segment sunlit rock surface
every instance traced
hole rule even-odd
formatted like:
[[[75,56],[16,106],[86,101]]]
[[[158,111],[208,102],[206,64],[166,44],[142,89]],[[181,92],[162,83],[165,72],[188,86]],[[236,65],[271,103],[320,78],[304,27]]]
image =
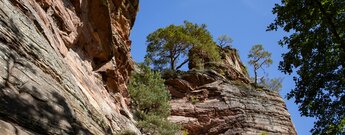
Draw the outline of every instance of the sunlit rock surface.
[[[222,55],[223,63],[217,63],[216,68],[199,70],[193,70],[183,73],[172,79],[167,80],[166,83],[173,98],[171,102],[172,110],[172,114],[169,118],[170,121],[181,124],[192,135],[216,135],[220,134],[227,135],[257,135],[261,134],[276,135],[295,135],[297,134],[284,101],[279,94],[262,88],[256,90],[250,83],[246,69],[241,62],[235,49],[228,48],[223,50]]]
[[[138,8],[138,0],[0,0],[0,7],[0,126],[0,134],[94,134],[98,135],[105,134],[115,134],[127,129],[139,134],[127,106],[127,93],[126,82],[133,65],[130,54],[130,43],[129,36]]]

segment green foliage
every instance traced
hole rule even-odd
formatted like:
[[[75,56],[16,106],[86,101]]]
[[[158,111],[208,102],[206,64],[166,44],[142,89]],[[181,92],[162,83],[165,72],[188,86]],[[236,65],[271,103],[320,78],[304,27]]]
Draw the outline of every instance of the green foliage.
[[[169,70],[177,70],[177,68],[182,66],[177,66],[175,65],[179,62],[179,58],[187,55],[188,51],[191,47],[193,41],[189,35],[187,35],[183,26],[169,25],[171,26],[169,26],[165,28],[160,28],[147,36],[147,42],[146,40],[147,44],[148,42],[146,59],[150,60],[154,66],[155,69],[162,70],[167,68],[167,66],[170,66]],[[184,63],[183,61],[182,64]]]
[[[176,70],[178,71],[173,71],[169,69],[164,69],[166,70],[161,71],[161,75],[163,79],[168,80],[166,79],[171,79],[176,78],[180,75],[185,73],[187,71]]]
[[[158,29],[152,33],[147,36],[147,54],[145,57],[147,62],[154,65],[154,69],[161,71],[165,69],[169,69],[174,72],[179,69],[185,64],[190,61],[191,57],[188,55],[191,49],[201,51],[202,55],[206,55],[209,61],[220,60],[219,51],[217,50],[217,46],[213,40],[211,35],[207,29],[205,24],[200,25],[185,21],[183,25],[171,25],[167,27]],[[193,55],[193,59],[201,58]]]
[[[169,122],[166,118],[170,115],[170,104],[169,106],[170,95],[166,88],[159,72],[151,71],[151,69],[143,64],[139,65],[143,73],[134,73],[131,77],[131,79],[128,86],[128,90],[133,103],[133,107],[135,111],[135,115],[139,121],[138,126],[148,133],[154,134],[169,135],[174,133],[178,131],[178,126],[174,124]]]
[[[259,134],[261,135],[267,135],[269,134],[265,131],[261,133]]]
[[[138,127],[142,129],[144,133],[155,135],[175,135],[178,131],[180,128],[181,127],[177,125],[170,122],[165,118],[159,117],[161,116],[153,115],[145,115],[145,117],[143,121],[139,121],[138,123]]]
[[[142,74],[138,73],[134,73],[132,77],[128,86],[128,90],[133,102],[136,107],[138,111],[142,111],[145,114],[155,114],[160,115],[164,117],[169,116],[170,110],[169,102],[170,98],[170,95],[166,88],[164,84],[164,80],[161,77],[159,72],[155,72],[150,70],[150,68],[146,66],[140,65],[140,67],[143,72]]]
[[[279,93],[281,91],[283,78],[280,77],[276,78],[270,79],[267,77],[264,77],[260,78],[260,80],[258,84],[272,91]]]
[[[169,69],[165,69],[161,71],[162,77],[164,79],[176,78],[177,77],[177,73]]]
[[[193,49],[195,52],[196,50],[200,53],[197,54],[202,54],[203,56],[203,58],[207,58],[207,62],[212,62],[219,61],[221,57],[220,56],[218,48],[216,44],[213,40],[212,36],[208,30],[207,31],[207,26],[204,24],[200,25],[191,23],[192,22],[185,21],[185,28],[188,34],[193,39],[193,47],[190,49]],[[188,57],[191,59],[193,58]]]
[[[118,134],[116,135],[138,135],[136,133],[130,130],[126,129],[127,130],[124,130]]]
[[[188,131],[189,130],[185,129],[184,128],[183,133],[182,135],[188,135]]]
[[[303,116],[316,117],[314,128],[310,131],[314,134],[345,134],[345,107],[345,55],[345,4],[344,0],[282,0],[280,4],[276,4],[272,12],[278,16],[275,20],[268,28],[268,30],[276,30],[281,27],[286,31],[292,34],[283,38],[278,44],[285,46],[290,50],[283,55],[283,60],[280,64],[279,69],[286,74],[290,74],[296,69],[298,76],[293,77],[297,86],[288,94],[288,99],[294,98]]]
[[[195,40],[193,48],[189,51],[189,55],[188,56],[190,61],[189,62],[189,69],[195,68],[198,69],[204,69],[205,63],[212,62],[217,62],[221,60],[220,51],[216,43],[214,42],[212,37],[210,33],[206,28],[205,24],[200,25],[202,26],[188,22],[184,22],[186,23],[186,27],[185,27],[188,32]]]
[[[248,55],[248,57],[250,60],[248,63],[254,67],[254,82],[256,87],[257,85],[257,70],[261,68],[262,68],[263,65],[270,66],[272,64],[271,53],[268,52],[264,50],[263,46],[259,44],[257,44],[252,47]]]
[[[232,45],[233,39],[227,35],[220,35],[217,39],[218,43],[217,43],[221,48],[230,47],[232,46],[231,43]]]
[[[195,96],[191,96],[190,99],[190,100],[192,104],[195,104],[201,101]]]

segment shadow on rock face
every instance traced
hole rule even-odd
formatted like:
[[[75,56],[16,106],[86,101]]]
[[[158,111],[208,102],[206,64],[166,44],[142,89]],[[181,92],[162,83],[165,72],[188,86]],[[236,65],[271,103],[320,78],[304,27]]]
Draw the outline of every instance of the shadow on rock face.
[[[4,68],[0,70],[0,120],[15,126],[21,126],[20,130],[24,130],[33,134],[91,134],[87,128],[81,126],[81,122],[76,119],[74,112],[68,104],[64,96],[52,89],[57,86],[46,82],[42,85],[42,79],[38,73],[38,69],[34,63],[32,62],[39,59],[35,54],[39,53],[39,49],[34,46],[29,44],[23,45],[23,35],[13,24],[12,20],[10,20],[11,23],[0,23],[0,27],[5,28],[0,32],[4,33],[8,32],[17,36],[14,38],[9,38],[4,35],[0,35],[0,65]],[[14,134],[19,134],[19,129],[15,128]]]
[[[65,101],[64,97],[63,97],[57,93],[52,93],[52,96],[58,101],[55,103],[51,103],[37,98],[36,96],[40,96],[40,94],[33,96],[29,93],[23,92],[17,94],[8,91],[15,91],[9,88],[5,88],[1,85],[0,108],[0,118],[5,121],[11,123],[16,124],[34,133],[43,134],[91,134],[86,128],[79,126],[80,124],[74,117],[70,108]],[[33,87],[29,90],[25,87],[18,91],[32,91],[35,93],[39,93],[37,88]],[[61,130],[54,130],[61,128]]]

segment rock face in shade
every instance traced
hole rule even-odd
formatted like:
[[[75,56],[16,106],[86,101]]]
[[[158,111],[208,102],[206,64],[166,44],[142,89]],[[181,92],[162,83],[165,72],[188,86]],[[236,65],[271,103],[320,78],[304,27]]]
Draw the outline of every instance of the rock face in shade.
[[[279,135],[283,134],[290,135],[295,135],[297,134],[284,101],[279,94],[262,88],[258,91],[250,84],[248,75],[235,49],[223,49],[223,62],[217,65],[216,71],[209,69],[200,71],[192,70],[180,75],[176,78],[167,80],[166,83],[173,98],[171,102],[172,109],[172,113],[168,120],[177,123],[182,124],[184,128],[188,130],[189,134],[194,135],[216,135],[220,134],[229,135],[258,135],[262,133],[266,133],[270,135]]]
[[[93,134],[97,135],[106,134],[116,134],[125,130],[130,130],[139,134],[138,130],[135,126],[131,114],[127,108],[127,89],[125,83],[132,68],[133,63],[130,57],[130,43],[129,36],[138,8],[138,0],[0,0],[0,7],[0,124],[0,134]]]

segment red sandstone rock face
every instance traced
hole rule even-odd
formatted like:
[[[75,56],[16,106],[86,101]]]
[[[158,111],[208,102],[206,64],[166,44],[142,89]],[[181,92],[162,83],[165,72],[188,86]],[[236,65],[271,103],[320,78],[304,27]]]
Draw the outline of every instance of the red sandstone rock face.
[[[127,92],[126,83],[133,64],[129,50],[131,42],[129,38],[130,30],[134,22],[138,6],[138,0],[1,0],[0,5],[0,67],[0,115],[0,134],[16,134],[16,132],[28,134],[114,134],[126,129],[139,133],[133,123],[132,117],[127,108],[126,101]]]
[[[246,83],[249,83],[250,81],[249,76],[247,72],[247,70],[243,63],[241,62],[240,58],[236,49],[228,47],[224,48],[222,48],[221,53],[223,62],[220,67],[217,67],[222,70],[227,78],[231,80],[240,80]]]
[[[168,119],[173,122],[181,124],[192,135],[216,135],[220,134],[229,135],[258,135],[262,133],[266,133],[270,135],[293,135],[297,134],[291,120],[290,115],[283,100],[278,93],[275,93],[268,90],[256,90],[250,84],[247,73],[242,63],[238,57],[236,50],[232,49],[226,49],[223,53],[224,64],[218,65],[217,71],[211,70],[198,71],[194,70],[183,74],[173,79],[167,80],[166,84],[173,98],[171,102],[172,110],[171,115]]]
[[[288,134],[295,135],[296,132],[291,120],[290,115],[287,110],[283,99],[276,93],[266,90],[259,91],[254,89],[254,87],[239,81],[231,81],[220,75],[216,76],[214,71],[206,71],[202,72],[198,71],[192,71],[183,75],[176,79],[172,79],[166,82],[174,100],[171,101],[172,113],[168,120],[177,123],[182,124],[184,128],[188,130],[189,134],[194,135],[216,135],[220,134],[229,135],[257,135],[262,133],[266,133],[275,135]],[[204,82],[197,85],[181,78],[196,78],[195,82]],[[196,76],[205,76],[201,78]],[[212,83],[208,81],[213,80]]]

